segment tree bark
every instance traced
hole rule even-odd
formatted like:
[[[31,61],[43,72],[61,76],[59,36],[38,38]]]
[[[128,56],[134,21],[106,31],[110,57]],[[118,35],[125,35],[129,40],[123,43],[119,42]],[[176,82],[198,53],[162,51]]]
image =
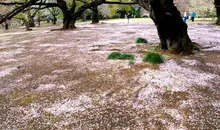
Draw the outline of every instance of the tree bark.
[[[216,23],[218,25],[220,25],[220,0],[215,0],[214,4],[216,9],[217,18]]]
[[[28,22],[30,27],[35,27],[34,18],[35,17],[30,17],[29,22]]]
[[[98,7],[96,6],[94,7],[92,7],[92,24],[96,24],[99,23],[98,11]]]
[[[32,29],[30,27],[30,23],[25,19],[23,19],[24,24],[26,28],[26,31],[31,31]]]
[[[72,19],[70,18],[72,17],[68,18],[64,21],[62,29],[65,30],[71,29],[75,29],[77,27],[75,25],[76,19]]]
[[[162,49],[168,50],[174,53],[191,54],[192,52],[193,46],[191,40],[188,35],[187,30],[187,25],[183,21],[179,11],[178,10],[175,6],[173,2],[173,0],[151,0],[150,2],[146,4],[146,5],[142,3],[142,4],[139,5],[145,5],[143,6],[146,10],[147,8],[150,12],[150,17],[154,22],[157,28],[158,33],[160,40],[160,45]],[[141,0],[142,2],[147,0]],[[150,7],[147,5],[150,4]]]
[[[54,16],[52,22],[55,26],[57,20],[56,16]]]
[[[41,23],[40,12],[38,12],[38,16],[37,20],[39,27]]]
[[[62,10],[64,18],[63,21],[63,27],[61,29],[65,30],[69,29],[73,29],[77,27],[75,27],[76,18],[75,21],[72,17],[74,16],[72,16],[70,11],[68,10]]]
[[[8,30],[9,28],[9,26],[7,22],[5,22],[5,30]]]

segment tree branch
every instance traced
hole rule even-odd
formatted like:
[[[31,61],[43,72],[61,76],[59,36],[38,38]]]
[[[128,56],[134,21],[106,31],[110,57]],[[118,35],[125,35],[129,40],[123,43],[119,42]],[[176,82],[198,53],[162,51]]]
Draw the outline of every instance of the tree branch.
[[[34,4],[40,0],[30,0],[30,1],[21,6],[18,7],[13,10],[1,18],[0,19],[0,24],[4,22],[8,19],[10,19],[17,14],[26,8]]]
[[[11,3],[0,2],[0,5],[8,6],[17,5],[24,5],[26,3],[22,2],[9,2]]]
[[[75,13],[73,13],[72,17],[73,15],[72,19],[75,19],[81,15],[85,10],[90,8],[93,7],[98,6],[104,3],[105,2],[107,1],[104,0],[94,0],[93,2],[82,5]]]

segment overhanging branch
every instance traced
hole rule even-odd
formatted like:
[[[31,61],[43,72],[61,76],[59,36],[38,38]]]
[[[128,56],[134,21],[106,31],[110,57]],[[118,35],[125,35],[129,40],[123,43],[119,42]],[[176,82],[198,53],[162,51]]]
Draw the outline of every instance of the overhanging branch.
[[[14,2],[8,3],[0,2],[0,5],[8,6],[19,5],[23,5],[28,3],[25,2]],[[35,3],[31,5],[44,5],[50,7],[55,7],[56,6],[57,8],[58,4],[56,3],[47,3],[43,2],[45,3],[40,2],[39,3]]]
[[[0,5],[8,6],[19,5],[24,5],[26,3],[22,2],[9,2],[11,3],[0,2]]]
[[[26,8],[34,4],[40,0],[30,0],[30,1],[21,6],[18,7],[13,10],[1,18],[0,19],[0,24],[4,22],[8,19],[10,19]]]

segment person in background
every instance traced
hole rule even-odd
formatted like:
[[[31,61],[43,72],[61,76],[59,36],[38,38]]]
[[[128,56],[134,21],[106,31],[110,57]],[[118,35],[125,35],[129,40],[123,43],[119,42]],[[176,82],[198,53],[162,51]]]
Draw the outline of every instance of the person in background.
[[[194,21],[194,17],[195,19],[196,13],[194,12],[191,13],[191,19],[193,23]]]
[[[132,16],[131,13],[128,13],[127,16],[128,22],[129,24],[129,20],[131,17]]]
[[[183,21],[186,22],[187,18],[187,12],[184,12],[184,16]]]

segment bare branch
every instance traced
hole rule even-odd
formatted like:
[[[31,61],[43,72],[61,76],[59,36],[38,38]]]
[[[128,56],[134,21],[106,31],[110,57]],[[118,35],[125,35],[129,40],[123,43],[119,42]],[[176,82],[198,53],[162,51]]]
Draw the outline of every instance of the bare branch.
[[[0,5],[8,6],[17,5],[24,5],[26,3],[22,2],[9,2],[11,3],[0,2]]]

